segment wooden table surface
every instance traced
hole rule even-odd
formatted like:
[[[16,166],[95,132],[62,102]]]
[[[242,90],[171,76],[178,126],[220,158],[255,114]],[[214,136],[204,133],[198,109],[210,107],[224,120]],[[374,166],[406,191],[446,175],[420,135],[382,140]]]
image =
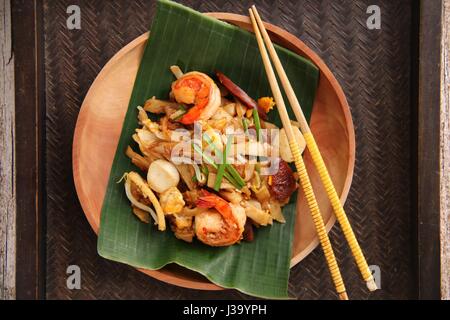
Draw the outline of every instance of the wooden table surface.
[[[0,49],[1,53],[0,70],[0,162],[0,299],[13,299],[15,295],[15,199],[14,176],[14,136],[15,130],[14,126],[15,120],[14,91],[14,58],[12,50],[11,31],[11,13],[10,0],[0,1]]]
[[[441,142],[441,234],[441,295],[443,299],[450,300],[450,0],[445,0],[443,4],[443,18],[441,56],[441,132],[440,136]]]
[[[0,113],[0,299],[15,299],[15,273],[16,216],[15,183],[15,165],[14,151],[16,130],[20,130],[14,126],[15,120],[15,110],[14,99],[15,95],[14,84],[14,77],[22,77],[21,73],[14,75],[14,56],[11,44],[11,0],[2,0],[0,4],[0,44],[1,48],[0,73],[0,102],[1,106]],[[440,196],[441,264],[441,298],[450,300],[450,103],[450,0],[443,0],[441,60],[441,109],[440,144],[441,148],[440,161],[441,168],[440,173]]]

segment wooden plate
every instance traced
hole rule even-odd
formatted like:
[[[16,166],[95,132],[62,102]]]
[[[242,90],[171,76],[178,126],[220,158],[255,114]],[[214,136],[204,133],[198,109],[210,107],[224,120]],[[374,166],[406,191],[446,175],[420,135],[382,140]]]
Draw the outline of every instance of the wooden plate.
[[[93,230],[97,233],[99,229],[101,208],[107,185],[109,175],[122,127],[123,120],[128,106],[135,78],[149,36],[149,32],[137,38],[118,52],[103,68],[87,93],[79,114],[74,135],[73,150],[73,172],[76,189],[83,210]],[[355,159],[355,144],[354,129],[348,104],[341,88],[329,69],[319,57],[298,38],[276,26],[266,24],[267,29],[275,42],[311,60],[320,70],[320,79],[311,120],[311,127],[342,202],[346,199],[352,179]],[[305,198],[302,194],[298,197],[296,222],[291,267],[295,265],[310,253],[319,243]],[[219,290],[223,289],[194,272],[175,265],[170,265],[158,270],[139,270],[161,281],[184,287],[208,290]],[[306,151],[305,160],[328,231],[334,225],[335,217],[310,156]],[[252,26],[248,17],[226,13],[208,13],[208,15],[249,30]]]

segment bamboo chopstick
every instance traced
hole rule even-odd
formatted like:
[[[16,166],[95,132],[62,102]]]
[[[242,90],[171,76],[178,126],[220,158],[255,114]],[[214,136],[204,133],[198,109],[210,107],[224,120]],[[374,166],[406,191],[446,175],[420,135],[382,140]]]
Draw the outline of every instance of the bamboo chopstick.
[[[284,69],[267,32],[254,4],[250,10],[251,10],[262,34],[265,44],[267,47],[289,101],[292,107],[296,117],[299,122],[301,130],[313,160],[314,165],[318,171],[321,180],[326,190],[329,199],[349,245],[358,267],[367,286],[370,291],[375,291],[377,287],[372,274],[354,233],[338,196],[335,188],[312,133],[304,115],[300,105]]]
[[[250,16],[266,72],[282,123],[286,133],[294,160],[296,168],[300,178],[301,185],[306,197],[308,205],[310,209],[315,227],[319,237],[320,242],[324,252],[325,256],[336,290],[341,300],[348,300],[348,298],[343,280],[334,254],[317,201],[304,163],[297,142],[293,133],[292,127],[277,80],[268,55],[259,29],[252,10],[249,9]]]

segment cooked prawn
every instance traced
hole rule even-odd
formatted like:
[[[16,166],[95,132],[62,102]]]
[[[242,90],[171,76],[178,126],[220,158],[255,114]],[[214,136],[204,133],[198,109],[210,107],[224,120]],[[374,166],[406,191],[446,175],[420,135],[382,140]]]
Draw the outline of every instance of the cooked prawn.
[[[220,105],[221,101],[220,91],[212,79],[204,73],[196,72],[190,72],[183,75],[172,84],[172,93],[176,101],[184,104],[193,105],[185,115],[181,118],[180,122],[186,125],[194,123],[197,120],[207,120],[214,114]]]
[[[220,197],[205,190],[202,190],[202,194],[197,201],[197,207],[212,209],[213,208],[216,210],[208,210],[195,216],[195,232],[198,239],[204,243],[211,246],[229,246],[241,240],[246,220],[246,215],[244,210],[241,206],[231,204]]]

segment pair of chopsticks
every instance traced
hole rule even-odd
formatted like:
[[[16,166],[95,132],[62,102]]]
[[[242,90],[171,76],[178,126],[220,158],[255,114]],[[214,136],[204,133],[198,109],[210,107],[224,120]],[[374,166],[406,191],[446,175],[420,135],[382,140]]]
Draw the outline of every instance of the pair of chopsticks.
[[[303,159],[296,141],[287,111],[266,47],[274,64],[283,87],[297,119],[314,163],[340,225],[364,280],[369,290],[373,291],[377,289],[376,284],[341,203],[317,145],[289,80],[267,32],[255,6],[252,6],[249,10],[251,20],[267,75],[280,117],[287,136],[300,180],[313,220],[336,290],[341,300],[349,300],[345,287],[325,226]]]

